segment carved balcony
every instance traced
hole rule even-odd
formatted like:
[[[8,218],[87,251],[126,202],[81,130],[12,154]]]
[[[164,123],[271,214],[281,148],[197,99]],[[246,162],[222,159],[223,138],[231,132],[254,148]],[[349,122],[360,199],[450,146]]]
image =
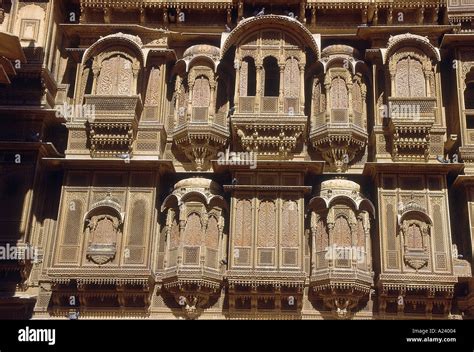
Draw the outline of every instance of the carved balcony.
[[[427,161],[430,156],[431,134],[433,126],[436,120],[436,98],[399,98],[389,97],[389,109],[388,113],[389,119],[389,129],[392,136],[392,156],[395,161],[406,160],[406,161],[423,160]]]
[[[310,201],[311,217],[310,224],[313,248],[312,249],[311,274],[309,280],[314,295],[323,301],[324,305],[332,310],[337,318],[346,318],[362,304],[368,300],[370,290],[373,283],[373,274],[371,256],[370,220],[374,217],[375,209],[371,202],[360,193],[360,186],[354,182],[342,179],[334,179],[322,182],[320,194]]]
[[[142,109],[142,104],[141,99],[138,95],[132,96],[117,96],[85,95],[85,105],[91,108],[92,114],[87,123],[88,140],[91,156],[96,157],[112,157],[123,153],[132,154],[132,147],[137,131],[138,122]]]
[[[259,153],[260,157],[279,157],[286,158],[292,153],[296,152],[301,145],[302,141],[302,137],[307,127],[307,117],[302,114],[298,98],[262,97],[259,99],[256,97],[239,97],[239,102],[237,112],[232,116],[231,123],[233,138],[239,142],[242,148],[246,151]],[[259,104],[255,104],[258,99]]]
[[[352,112],[348,109],[332,109],[317,114],[314,118],[310,133],[310,140],[314,147],[321,151],[325,160],[335,165],[337,171],[342,171],[348,162],[353,159],[356,154],[364,148],[367,143],[368,137],[364,123],[364,118],[361,112]]]
[[[224,199],[220,195],[221,190],[219,185],[210,179],[197,177],[176,182],[173,193],[166,198],[162,207],[162,211],[166,212],[166,250],[164,262],[164,270],[158,274],[157,280],[163,285],[165,291],[172,295],[187,317],[192,319],[199,315],[205,305],[211,300],[217,297],[223,284],[224,274],[225,252],[227,237],[224,232],[224,218],[221,214],[226,206]]]
[[[226,116],[222,114],[216,114],[214,119],[210,119],[208,113],[208,108],[198,108],[194,107],[190,119],[179,118],[175,128],[172,132],[172,137],[174,142],[185,154],[188,159],[193,161],[194,165],[198,171],[209,168],[209,161],[227,144],[229,136],[228,128],[226,125]]]
[[[312,100],[311,105],[311,127],[309,133],[310,142],[328,164],[331,170],[338,172],[346,171],[350,164],[360,159],[368,141],[367,126],[367,68],[360,59],[360,53],[356,49],[346,45],[330,45],[323,50],[318,66],[311,71]]]

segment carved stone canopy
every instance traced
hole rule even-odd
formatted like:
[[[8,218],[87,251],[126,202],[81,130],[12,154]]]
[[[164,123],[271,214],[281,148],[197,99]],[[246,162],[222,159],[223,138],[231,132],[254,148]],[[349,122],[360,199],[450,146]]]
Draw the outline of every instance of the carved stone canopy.
[[[190,196],[194,195],[202,198],[206,204],[210,204],[212,202],[217,202],[225,207],[225,203],[224,199],[221,195],[222,191],[221,187],[213,180],[200,177],[196,177],[192,178],[188,178],[177,182],[174,187],[173,191],[164,201],[162,207],[162,211],[170,207],[175,200],[179,206]]]
[[[349,201],[354,205],[354,209],[359,210],[363,209],[368,211],[372,217],[375,217],[375,208],[373,204],[360,193],[360,185],[353,181],[340,178],[328,180],[322,182],[319,195],[310,200],[309,207],[316,210],[322,208],[329,208],[334,201],[338,199],[343,198]]]
[[[184,52],[182,60],[186,63],[186,71],[188,71],[191,66],[193,61],[197,59],[202,58],[209,60],[213,63],[213,69],[216,70],[220,60],[220,49],[214,46],[205,44],[195,45],[190,47]]]

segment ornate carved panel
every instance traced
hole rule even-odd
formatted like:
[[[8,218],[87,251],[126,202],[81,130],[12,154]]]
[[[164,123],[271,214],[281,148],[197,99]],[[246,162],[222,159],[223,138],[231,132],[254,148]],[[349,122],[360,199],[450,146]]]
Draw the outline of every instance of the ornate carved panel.
[[[218,248],[219,234],[219,228],[218,221],[215,216],[210,216],[207,225],[206,233],[205,238],[205,244],[208,248],[216,250]]]
[[[262,200],[259,205],[258,210],[258,222],[257,245],[259,247],[272,247],[276,246],[276,206],[274,202],[270,200]]]
[[[284,71],[284,96],[290,98],[299,98],[300,94],[300,74],[299,70],[298,61],[294,57],[290,57],[292,58],[287,59]]]
[[[281,242],[281,246],[286,247],[298,247],[299,221],[299,217],[298,202],[291,200],[284,200],[282,208],[282,220],[281,218],[282,227],[281,236],[282,234]]]
[[[401,97],[426,97],[425,78],[423,72],[423,66],[420,61],[410,56],[400,59],[397,63],[396,74],[395,78],[396,84],[396,96]]]
[[[209,80],[204,76],[200,76],[194,81],[193,90],[193,99],[192,103],[193,107],[209,107],[210,101],[210,87]]]
[[[331,105],[332,109],[348,109],[348,93],[346,83],[343,78],[338,76],[332,80],[331,85]]]
[[[361,86],[359,82],[354,82],[352,89],[352,96],[353,108],[354,112],[358,113],[362,113],[363,111],[363,102],[364,104],[362,97]]]
[[[149,75],[148,86],[145,101],[145,105],[150,106],[159,106],[160,96],[161,73],[160,67],[152,67]]]
[[[239,247],[247,247],[251,246],[252,237],[252,221],[249,220],[252,219],[252,205],[250,200],[246,199],[238,199],[236,203],[235,220],[234,242],[234,246]]]
[[[202,239],[202,232],[201,217],[195,213],[191,213],[187,219],[186,226],[184,232],[184,237],[183,242],[184,240],[185,245],[194,246],[200,246]]]
[[[133,75],[132,68],[132,62],[128,59],[120,55],[116,55],[104,60],[103,59],[98,79],[96,94],[101,95],[128,95],[132,94]]]
[[[330,232],[330,236],[332,239],[332,243],[339,246],[352,246],[352,240],[351,229],[348,220],[343,216],[338,216],[335,221],[333,229]]]

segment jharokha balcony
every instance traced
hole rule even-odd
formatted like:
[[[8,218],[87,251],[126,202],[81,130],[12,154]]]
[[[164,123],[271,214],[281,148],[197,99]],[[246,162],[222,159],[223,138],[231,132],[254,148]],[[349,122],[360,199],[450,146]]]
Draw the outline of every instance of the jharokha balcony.
[[[305,101],[304,96],[304,76],[307,59],[304,46],[291,36],[275,32],[262,31],[250,38],[237,39],[237,49],[235,56],[236,77],[233,114],[231,116],[231,125],[233,140],[245,151],[257,152],[260,158],[287,158],[298,155],[302,151],[304,135],[307,125],[307,118],[304,114]],[[260,43],[261,56],[256,55],[257,42]],[[280,55],[275,55],[275,47],[279,49]],[[245,27],[247,22],[243,21],[239,26]]]
[[[309,134],[309,138],[312,145],[328,163],[331,169],[338,172],[344,171],[357,156],[364,152],[368,140],[367,125],[367,104],[366,100],[367,90],[367,69],[359,60],[360,55],[356,49],[346,45],[332,45],[323,50],[322,54],[321,65],[313,68],[310,72],[312,79],[311,127]]]
[[[113,96],[85,95],[85,105],[93,107],[94,115],[88,120],[88,132],[91,155],[96,157],[111,156],[121,153],[131,153],[132,149],[132,145],[136,135],[139,117],[142,109],[142,104],[139,96]]]

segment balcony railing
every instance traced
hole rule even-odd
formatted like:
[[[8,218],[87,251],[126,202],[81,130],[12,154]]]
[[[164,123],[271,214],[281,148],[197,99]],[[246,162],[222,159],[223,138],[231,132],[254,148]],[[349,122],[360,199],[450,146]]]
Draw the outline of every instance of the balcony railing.
[[[264,113],[277,113],[278,111],[278,97],[262,97],[261,100],[261,112]]]
[[[254,113],[255,103],[255,98],[254,96],[250,96],[248,97],[240,97],[239,100],[239,112],[242,113]]]
[[[208,121],[208,112],[209,108],[207,107],[193,107],[191,121],[197,123],[207,123]]]
[[[331,114],[331,120],[330,118],[331,123],[347,123],[349,122],[348,113],[348,109],[332,109]]]
[[[276,96],[265,96],[260,98],[260,113],[282,113],[286,115],[295,115],[300,113],[300,102],[299,98],[295,98],[283,97],[283,111],[280,111],[279,102],[281,98]],[[250,96],[248,97],[239,97],[239,106],[238,113],[256,113],[259,111],[255,111],[255,96]]]
[[[113,121],[127,119],[125,120],[137,118],[140,116],[142,107],[140,96],[125,96],[103,95],[85,95],[85,105],[93,107],[95,113],[95,117],[102,118]]]
[[[422,119],[425,120],[435,120],[436,104],[436,98],[407,98],[389,97],[389,108],[388,115],[391,119],[395,119],[418,120]]]

